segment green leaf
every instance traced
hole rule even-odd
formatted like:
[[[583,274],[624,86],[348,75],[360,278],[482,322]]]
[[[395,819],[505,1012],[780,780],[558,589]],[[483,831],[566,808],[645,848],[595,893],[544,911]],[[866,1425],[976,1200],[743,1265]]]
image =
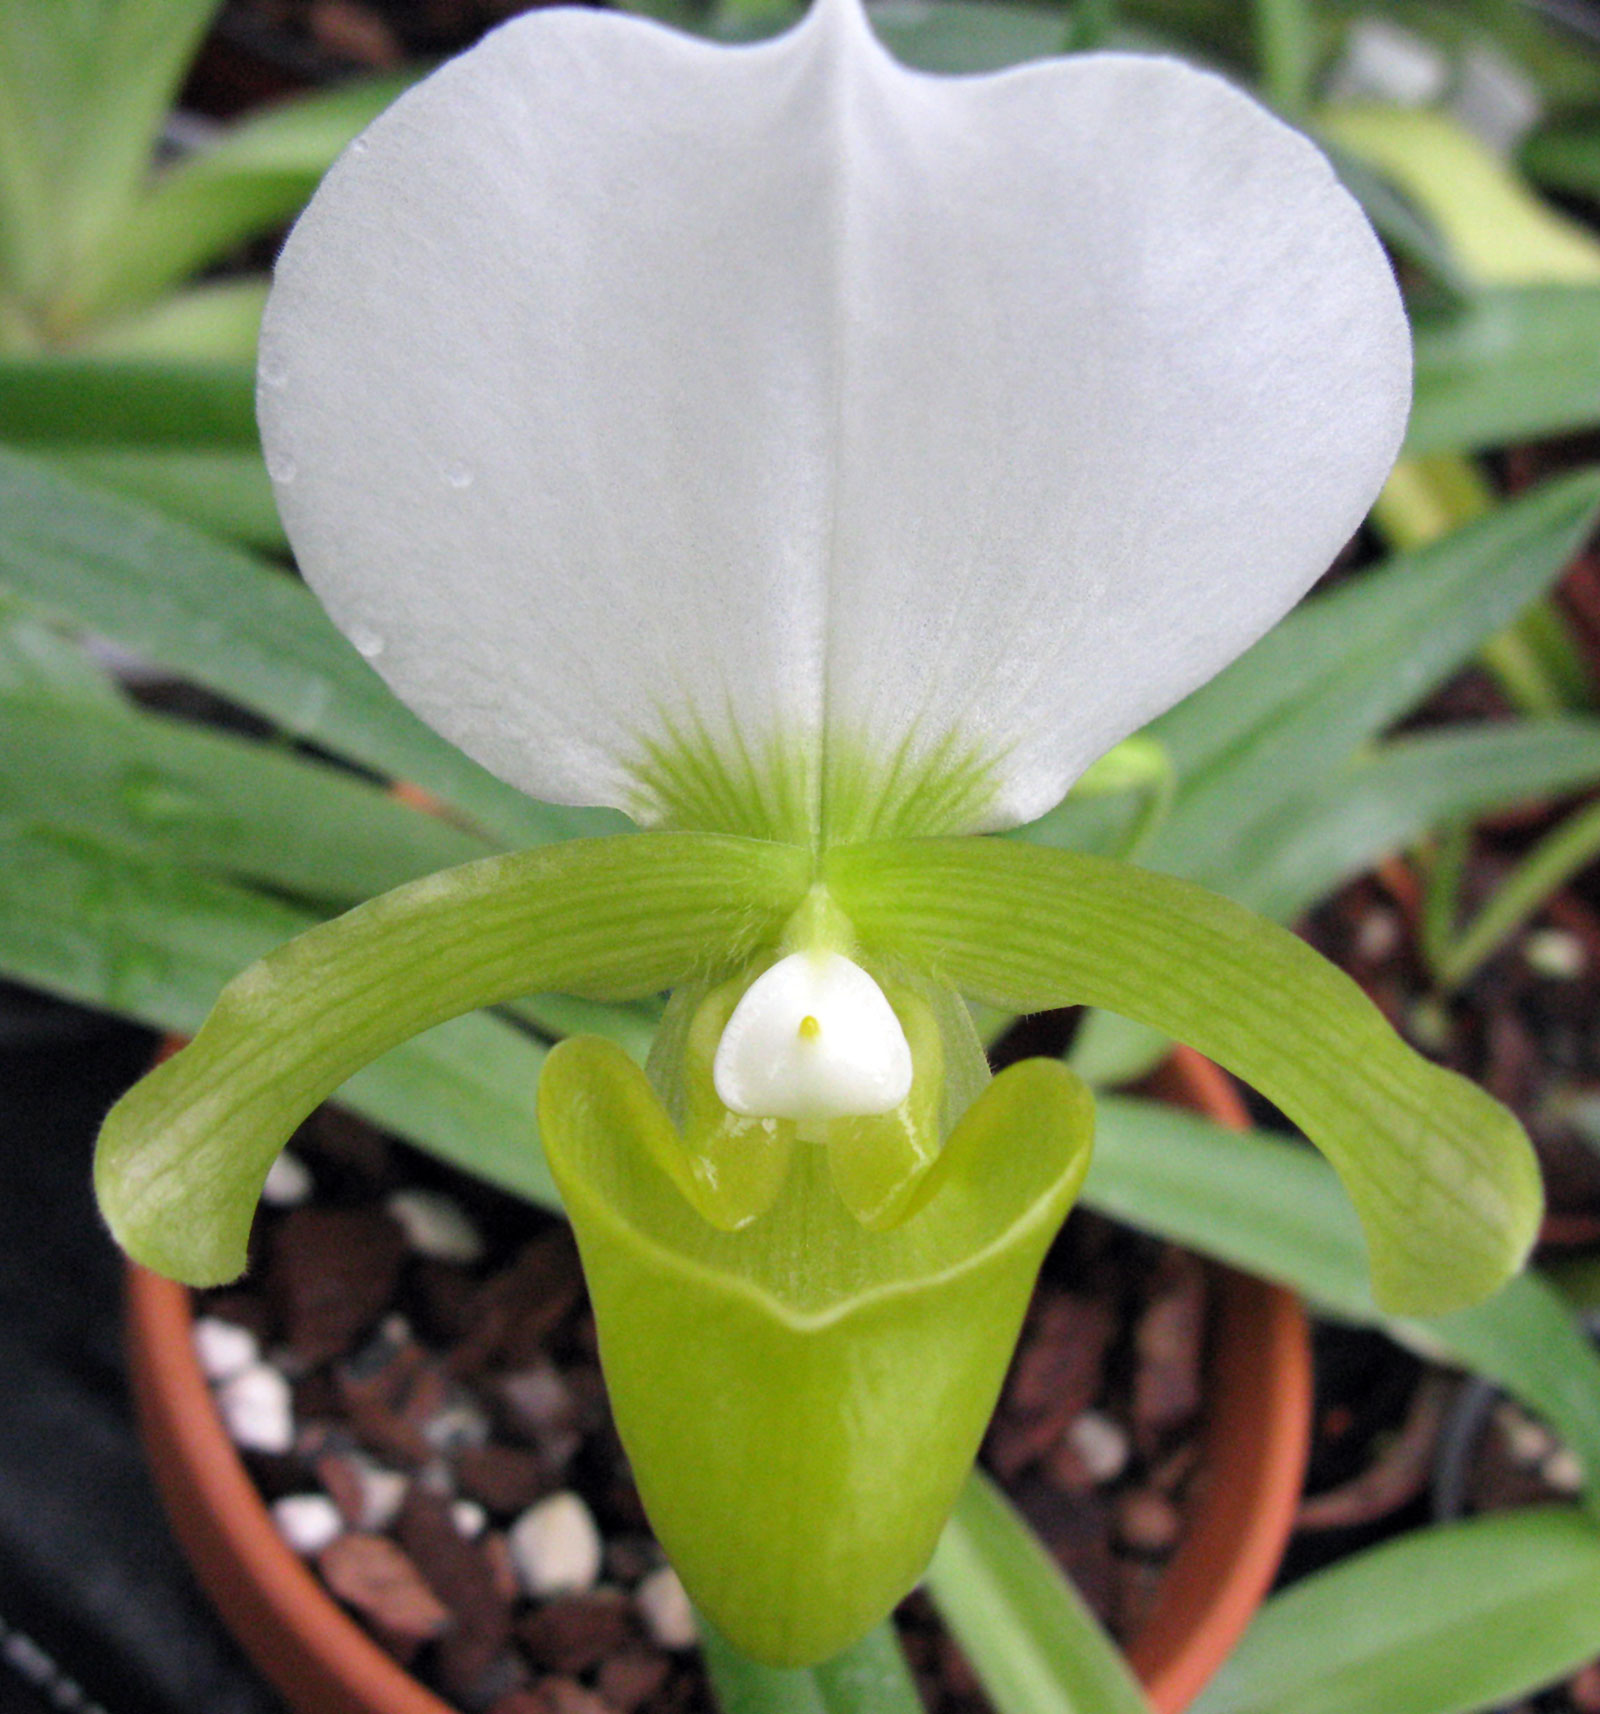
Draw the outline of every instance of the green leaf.
[[[1008,1501],[980,1471],[972,1473],[941,1538],[927,1575],[928,1590],[978,1676],[997,1714],[1148,1714],[1150,1706],[1132,1673],[1083,1600]]]
[[[1307,105],[1319,54],[1318,30],[1309,0],[1253,0],[1252,9],[1260,87],[1264,99],[1281,113],[1298,119]]]
[[[0,719],[8,738],[6,766],[0,770],[0,826],[51,825],[321,901],[348,904],[492,851],[484,842],[400,803],[381,789],[344,773],[267,745],[121,707],[62,707],[58,700],[0,696]]]
[[[1227,889],[1260,845],[1264,826],[1296,799],[1321,790],[1330,771],[1430,693],[1560,575],[1591,531],[1600,505],[1600,472],[1583,470],[1540,487],[1426,546],[1403,553],[1303,604],[1232,664],[1148,727],[1146,735],[1169,751],[1179,773],[1176,803],[1140,857],[1144,863]],[[1035,843],[1073,845],[1100,832],[1089,818],[1098,806],[1071,799],[1018,834]]]
[[[1067,37],[1067,19],[1061,8],[1016,3],[1012,0],[881,0],[871,8],[870,19],[874,32],[899,62],[928,72],[963,73],[991,71],[1064,51]]]
[[[1386,175],[1419,206],[1442,233],[1466,276],[1484,286],[1600,280],[1600,243],[1593,234],[1543,203],[1500,155],[1451,116],[1436,109],[1365,103],[1324,109],[1318,118],[1318,131]]]
[[[1570,878],[1588,865],[1600,850],[1600,804],[1591,804],[1568,817],[1525,854],[1461,933],[1449,939],[1433,958],[1435,979],[1445,993],[1459,988]]]
[[[1600,199],[1600,122],[1592,112],[1549,123],[1537,130],[1524,141],[1520,154],[1520,166],[1533,178],[1545,186],[1595,201]]]
[[[63,357],[0,357],[0,439],[42,455],[69,474],[153,505],[178,519],[250,544],[279,550],[287,546],[258,444],[253,405],[253,363],[129,356]]]
[[[288,545],[264,463],[258,450],[88,445],[57,443],[37,450],[69,478],[149,506],[180,522],[239,545],[278,554],[287,554]]]
[[[1477,450],[1574,431],[1600,422],[1600,287],[1591,285],[1509,287],[1479,294],[1453,309],[1414,315],[1416,371],[1414,401],[1406,442],[1408,454]]]
[[[52,618],[94,631],[270,720],[290,735],[422,788],[450,803],[505,845],[521,845],[627,825],[618,814],[538,805],[463,756],[401,705],[331,623],[309,590],[277,569],[143,507],[76,485],[37,461],[0,449],[0,587]]]
[[[227,882],[57,830],[0,828],[0,970],[10,977],[167,1032],[193,1032],[233,973],[314,922],[309,913]],[[503,1187],[550,1205],[558,1200],[536,1142],[533,1093],[544,1050],[499,1019],[477,1016],[456,1019],[397,1048],[361,1072],[340,1095],[347,1105]]]
[[[146,174],[164,121],[190,61],[218,7],[218,0],[122,0],[102,12],[102,22],[94,35],[84,105],[71,117],[78,139],[70,196],[75,251],[89,250],[95,237],[118,222]]]
[[[921,1714],[922,1705],[892,1625],[886,1622],[876,1627],[849,1649],[812,1669],[826,1714]]]
[[[167,109],[218,0],[54,0],[43,7],[34,0],[0,0],[0,272],[20,295],[40,302],[58,285],[68,259],[84,252],[125,211],[147,169]]]
[[[1193,1708],[1193,1714],[1351,1714],[1352,1710],[1381,1710],[1383,1714],[1459,1714],[1503,1704],[1560,1678],[1600,1652],[1600,1531],[1576,1513],[1550,1508],[1505,1513],[1417,1532],[1311,1576],[1271,1599]]]
[[[1458,298],[1470,290],[1470,282],[1433,222],[1401,191],[1364,162],[1325,138],[1318,139],[1344,186],[1361,205],[1370,222],[1397,258],[1415,268],[1447,298]]]
[[[56,443],[258,449],[259,442],[254,413],[254,370],[252,364],[89,357],[0,357],[0,437],[13,444],[40,445]]]
[[[737,1653],[703,1617],[701,1623],[703,1653],[720,1714],[922,1714],[923,1706],[908,1671],[892,1624],[884,1622],[839,1656],[814,1668],[778,1668],[761,1665]]]
[[[380,1054],[446,1019],[523,994],[559,990],[597,998],[637,997],[734,962],[756,945],[773,942],[807,887],[807,855],[797,849],[717,836],[663,834],[572,842],[472,863],[403,887],[301,935],[231,981],[195,1041],[122,1098],[106,1122],[96,1155],[96,1187],[104,1214],[120,1244],[148,1266],[194,1283],[213,1283],[238,1274],[260,1185],[274,1155],[307,1112]]]
[[[547,1151],[582,1253],[615,1420],[654,1530],[694,1600],[725,1638],[751,1657],[776,1666],[806,1666],[831,1657],[881,1620],[921,1574],[970,1467],[998,1394],[1044,1252],[1063,1219],[1088,1162],[1093,1108],[1085,1088],[1055,1061],[1024,1061],[998,1076],[960,1119],[930,1177],[941,1181],[917,1216],[886,1232],[863,1227],[834,1193],[824,1150],[801,1147],[772,1209],[739,1231],[717,1230],[693,1211],[665,1165],[678,1145],[674,1126],[643,1074],[611,1044],[578,1037],[552,1050],[538,1098]]]
[[[1560,575],[1593,528],[1600,505],[1600,470],[1583,470],[1533,490],[1427,546],[1397,556],[1298,609],[1235,662],[1153,725],[1151,731],[1173,754],[1183,783],[1179,795],[1192,790],[1213,769],[1233,783],[1245,763],[1260,767],[1262,755],[1292,736],[1299,745],[1291,767],[1342,759],[1411,708],[1474,655],[1478,648]],[[1314,729],[1321,721],[1335,725],[1334,734],[1319,744]]]
[[[1476,817],[1516,804],[1582,790],[1600,779],[1600,720],[1575,717],[1533,721],[1506,721],[1428,732],[1393,740],[1351,761],[1328,780],[1325,787],[1226,889],[1233,897],[1277,921],[1290,921],[1343,882],[1446,822]]]
[[[84,320],[97,320],[122,307],[149,302],[253,236],[287,223],[297,214],[341,150],[414,80],[405,75],[351,81],[334,89],[277,103],[237,123],[216,143],[161,171],[93,258],[90,274],[78,282],[75,309]]]
[[[1588,470],[1543,487],[1428,546],[1401,556],[1305,607],[1151,729],[1174,755],[1182,780],[1173,809],[1140,854],[1143,864],[1201,881],[1232,896],[1327,786],[1330,777],[1359,747],[1419,702],[1560,574],[1592,528],[1600,495],[1600,472]]]
[[[1125,1098],[1101,1097],[1095,1160],[1083,1193],[1087,1205],[1295,1290],[1340,1319],[1376,1326],[1425,1355],[1484,1373],[1543,1417],[1580,1457],[1592,1492],[1600,1492],[1600,1360],[1557,1293],[1535,1273],[1519,1275],[1483,1304],[1434,1319],[1385,1315],[1373,1300],[1359,1222],[1333,1171],[1307,1147],[1263,1133],[1238,1134],[1169,1107]]]
[[[338,1093],[338,1100],[382,1127],[415,1140],[439,1159],[535,1203],[559,1212],[560,1200],[539,1142],[534,1095],[547,1049],[496,1017],[474,1014],[451,1019],[396,1047],[354,1075]]]
[[[1537,1231],[1542,1199],[1537,1164],[1520,1126],[1506,1110],[1468,1082],[1429,1064],[1404,1044],[1357,986],[1293,935],[1196,886],[1101,859],[998,840],[929,840],[834,849],[826,854],[824,876],[868,952],[891,949],[966,994],[1022,1012],[1080,1003],[1099,1005],[1160,1028],[1227,1066],[1277,1104],[1332,1159],[1363,1219],[1379,1301],[1398,1312],[1435,1313],[1482,1299],[1521,1265]]]
[[[0,962],[10,977],[163,1029],[194,1030],[230,976],[315,920],[309,912],[224,882],[109,846],[81,833],[10,824],[0,829]]]
[[[81,645],[30,615],[0,595],[0,697],[42,700],[110,713],[125,712],[127,705],[113,679]]]
[[[269,283],[265,274],[210,281],[166,296],[153,304],[122,315],[76,340],[76,350],[105,358],[161,362],[181,361],[254,366]]]

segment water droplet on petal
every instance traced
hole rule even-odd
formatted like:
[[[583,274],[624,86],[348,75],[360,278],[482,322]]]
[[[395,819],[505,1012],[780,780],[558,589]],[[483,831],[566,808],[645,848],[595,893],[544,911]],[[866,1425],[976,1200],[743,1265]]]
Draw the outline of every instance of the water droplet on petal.
[[[260,358],[258,368],[258,378],[261,385],[271,389],[283,388],[288,378],[289,368],[287,361],[282,355],[263,349]]]
[[[369,150],[368,140],[363,136],[358,136],[349,144],[348,151],[351,156],[364,156]]]
[[[294,480],[297,472],[297,463],[292,455],[280,451],[267,453],[266,463],[269,475],[275,483],[288,484]]]
[[[374,659],[382,654],[385,646],[381,636],[369,628],[357,625],[349,628],[347,634],[352,644],[363,657],[369,660]]]
[[[474,479],[474,473],[468,465],[460,461],[452,461],[442,468],[441,474],[446,485],[452,489],[461,490],[470,487]]]

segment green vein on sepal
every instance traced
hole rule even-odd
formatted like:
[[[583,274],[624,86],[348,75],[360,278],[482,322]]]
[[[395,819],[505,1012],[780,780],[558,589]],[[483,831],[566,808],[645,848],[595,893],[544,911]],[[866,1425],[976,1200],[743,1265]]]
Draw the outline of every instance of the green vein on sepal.
[[[829,734],[823,780],[822,829],[825,843],[846,843],[894,837],[915,837],[965,831],[985,823],[996,795],[995,760],[964,744],[953,732],[930,746],[920,746],[910,733],[890,756],[881,761],[835,734]]]
[[[526,993],[560,990],[598,999],[629,999],[734,963],[777,933],[806,890],[809,860],[796,848],[711,835],[665,834],[575,841],[470,863],[397,889],[289,942],[229,983],[194,1042],[128,1093],[109,1115],[97,1149],[94,1178],[103,1213],[123,1248],[156,1270],[200,1285],[232,1278],[242,1269],[253,1208],[270,1162],[299,1121],[348,1078],[388,1049],[446,1019]]]
[[[1078,1003],[1107,1007],[1190,1043],[1255,1086],[1307,1132],[1337,1168],[1363,1222],[1378,1301],[1395,1313],[1438,1314],[1485,1298],[1521,1265],[1536,1233],[1542,1203],[1538,1167],[1515,1117],[1468,1081],[1429,1064],[1402,1042],[1356,984],[1291,934],[1203,888],[1104,859],[995,840],[929,840],[838,849],[827,855],[824,876],[870,953],[879,944],[925,964],[936,977],[980,999],[1021,1012]]]
[[[629,812],[648,825],[701,829],[816,846],[889,837],[915,837],[967,831],[986,822],[997,794],[993,761],[951,735],[924,747],[909,735],[891,752],[881,754],[830,733],[825,744],[793,733],[775,735],[757,742],[744,738],[731,712],[722,724],[728,734],[719,744],[696,711],[673,715],[657,710],[650,731],[640,737],[629,769],[638,786]]]
[[[806,1666],[839,1653],[883,1617],[923,1570],[991,1414],[1039,1263],[1088,1166],[1093,1108],[1085,1086],[1054,1061],[1025,1061],[997,1077],[971,1107],[925,1180],[932,1190],[923,1206],[891,1231],[868,1231],[834,1192],[825,1149],[801,1143],[772,1208],[736,1232],[717,1230],[698,1215],[673,1182],[674,1127],[644,1075],[611,1043],[576,1037],[552,1050],[539,1091],[539,1116],[547,1155],[583,1253],[613,1410],[654,1529],[695,1601],[728,1640],[750,1657],[775,1666]]]

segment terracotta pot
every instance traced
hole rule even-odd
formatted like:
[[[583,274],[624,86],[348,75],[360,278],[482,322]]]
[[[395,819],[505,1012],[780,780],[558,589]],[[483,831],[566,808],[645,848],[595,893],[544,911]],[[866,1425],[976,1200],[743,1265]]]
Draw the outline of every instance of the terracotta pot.
[[[174,1529],[218,1609],[262,1672],[301,1714],[452,1714],[445,1703],[399,1666],[343,1611],[281,1537],[221,1422],[193,1351],[190,1298],[187,1289],[133,1266],[127,1289],[132,1381],[144,1441]],[[1175,1714],[1191,1700],[1234,1644],[1268,1588],[1293,1522],[1308,1446],[1311,1394],[1310,1346],[1304,1316],[1290,1294],[1239,1274],[1218,1269],[1203,1468],[1183,1539],[1163,1578],[1146,1624],[1130,1644],[1130,1658],[1160,1714]],[[1170,1092],[1221,1121],[1241,1128],[1247,1121],[1237,1093],[1224,1074],[1200,1057],[1182,1049],[1164,1075]]]

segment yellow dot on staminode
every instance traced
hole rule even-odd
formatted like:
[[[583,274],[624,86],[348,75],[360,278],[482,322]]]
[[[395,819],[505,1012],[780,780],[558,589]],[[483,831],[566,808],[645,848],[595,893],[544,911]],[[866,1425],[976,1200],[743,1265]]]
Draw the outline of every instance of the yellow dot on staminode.
[[[801,1018],[798,1027],[798,1034],[801,1039],[808,1040],[815,1040],[819,1038],[822,1032],[819,1020],[813,1015],[807,1014]]]

